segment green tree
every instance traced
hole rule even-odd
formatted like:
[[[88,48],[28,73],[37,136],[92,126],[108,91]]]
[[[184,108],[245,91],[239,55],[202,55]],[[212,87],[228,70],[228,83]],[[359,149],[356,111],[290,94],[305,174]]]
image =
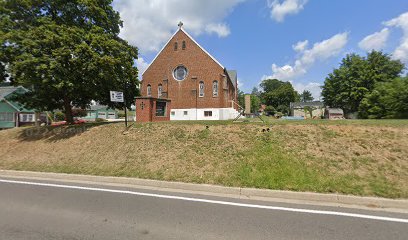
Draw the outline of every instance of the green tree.
[[[368,54],[368,57],[362,57],[356,54],[349,54],[343,59],[339,68],[334,70],[326,79],[322,89],[322,95],[326,106],[342,108],[346,114],[347,113],[358,112],[360,104],[366,95],[371,93],[377,83],[391,81],[400,75],[405,66],[399,60],[392,60],[390,56],[381,52],[373,51]]]
[[[360,105],[360,114],[365,118],[372,118],[376,119],[385,118],[408,118],[408,77],[403,78],[397,78],[389,82],[383,82],[377,83],[373,91],[365,97],[362,101]]]
[[[251,99],[250,97],[251,103],[251,112],[256,114],[259,111],[261,103],[260,98],[256,95],[251,95]]]
[[[313,118],[313,111],[317,109],[316,107],[310,106],[305,106],[304,109],[304,111],[306,115],[309,114],[310,118]]]
[[[0,27],[1,31],[0,42],[0,61],[8,64],[9,72],[15,85],[23,85],[31,91],[17,99],[28,107],[32,107],[44,111],[51,111],[55,109],[63,109],[68,122],[73,123],[72,107],[86,108],[92,100],[113,107],[121,107],[123,104],[114,104],[109,101],[109,90],[126,91],[127,108],[131,105],[138,92],[137,70],[134,66],[134,61],[137,57],[137,48],[131,46],[124,40],[118,37],[122,23],[118,12],[113,9],[111,0],[73,0],[69,1],[61,0],[2,0],[0,4]]]
[[[299,98],[300,96],[300,101],[303,102],[310,102],[314,100],[314,99],[311,92],[307,90],[305,90],[300,94]]]
[[[8,75],[6,71],[6,68],[5,63],[4,65],[1,61],[0,63],[0,83],[5,82],[8,76]]]
[[[268,79],[263,81],[260,85],[263,90],[261,94],[262,102],[268,106],[272,106],[278,111],[284,114],[289,114],[290,110],[289,105],[290,107],[290,102],[294,102],[298,100],[299,95],[294,89],[290,82],[286,82],[280,81],[276,79]]]
[[[277,79],[265,79],[267,80],[263,80],[260,84],[261,89],[262,87],[263,93],[271,92],[277,89],[286,83],[288,82],[284,82]]]
[[[276,111],[276,109],[272,106],[266,106],[265,111],[266,115],[272,116],[275,115]]]
[[[254,87],[251,93],[251,94],[256,96],[259,97],[260,97],[261,94],[257,87]]]
[[[245,105],[245,93],[242,91],[238,89],[238,93],[237,91],[238,97],[238,103],[243,109]]]

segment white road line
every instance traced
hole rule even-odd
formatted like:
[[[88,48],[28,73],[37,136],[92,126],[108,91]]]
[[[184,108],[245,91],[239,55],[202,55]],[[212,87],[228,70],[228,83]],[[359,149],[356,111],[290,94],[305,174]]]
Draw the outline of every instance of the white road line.
[[[367,219],[403,223],[408,223],[408,219],[386,217],[371,215],[360,214],[330,211],[317,210],[294,208],[283,207],[263,205],[251,204],[240,203],[224,201],[212,200],[197,198],[185,197],[168,195],[147,193],[131,191],[110,189],[103,188],[87,187],[46,183],[8,180],[0,179],[0,182],[7,183],[29,185],[49,187],[70,189],[83,190],[104,192],[115,193],[127,194],[141,196],[152,197],[166,199],[170,199],[214,204],[242,207],[262,209],[284,211],[302,213],[306,213],[324,215],[328,215],[349,217]]]

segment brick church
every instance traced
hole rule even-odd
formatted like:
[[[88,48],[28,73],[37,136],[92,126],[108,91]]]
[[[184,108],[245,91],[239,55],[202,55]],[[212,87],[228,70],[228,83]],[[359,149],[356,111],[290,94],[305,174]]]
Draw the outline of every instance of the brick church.
[[[180,22],[179,28],[164,46],[148,67],[143,73],[140,87],[141,97],[136,98],[136,119],[141,122],[152,121],[183,120],[222,120],[233,119],[239,114],[237,110],[237,75],[236,71],[228,70],[195,41],[183,28]]]

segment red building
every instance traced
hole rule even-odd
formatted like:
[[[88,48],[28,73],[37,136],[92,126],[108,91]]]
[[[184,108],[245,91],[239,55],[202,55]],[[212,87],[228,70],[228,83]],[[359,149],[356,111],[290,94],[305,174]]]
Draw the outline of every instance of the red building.
[[[195,41],[182,27],[182,23],[180,23],[179,28],[164,46],[142,75],[141,88],[141,93],[142,97],[136,100],[137,121],[146,121],[146,114],[153,116],[150,121],[155,121],[166,120],[167,116],[171,120],[220,120],[233,119],[239,114],[237,111],[237,75],[236,71],[229,71]],[[148,98],[152,103],[151,112],[147,114],[145,110],[141,111],[142,105],[142,101],[146,102]],[[156,118],[153,115],[163,115],[163,111],[166,117]]]

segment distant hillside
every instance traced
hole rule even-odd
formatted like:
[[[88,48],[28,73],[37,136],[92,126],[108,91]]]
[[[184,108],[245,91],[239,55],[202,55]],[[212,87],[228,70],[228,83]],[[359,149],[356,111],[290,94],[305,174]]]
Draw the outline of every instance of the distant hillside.
[[[198,122],[186,123],[178,122],[135,125],[125,132],[123,124],[90,125],[50,128],[23,128],[0,131],[0,169],[7,169],[135,177],[177,181],[300,191],[327,192],[334,192],[359,195],[369,195],[396,198],[408,198],[408,121],[368,121],[364,122],[350,121],[327,122],[303,121],[291,122],[277,121],[266,124],[218,122]]]

